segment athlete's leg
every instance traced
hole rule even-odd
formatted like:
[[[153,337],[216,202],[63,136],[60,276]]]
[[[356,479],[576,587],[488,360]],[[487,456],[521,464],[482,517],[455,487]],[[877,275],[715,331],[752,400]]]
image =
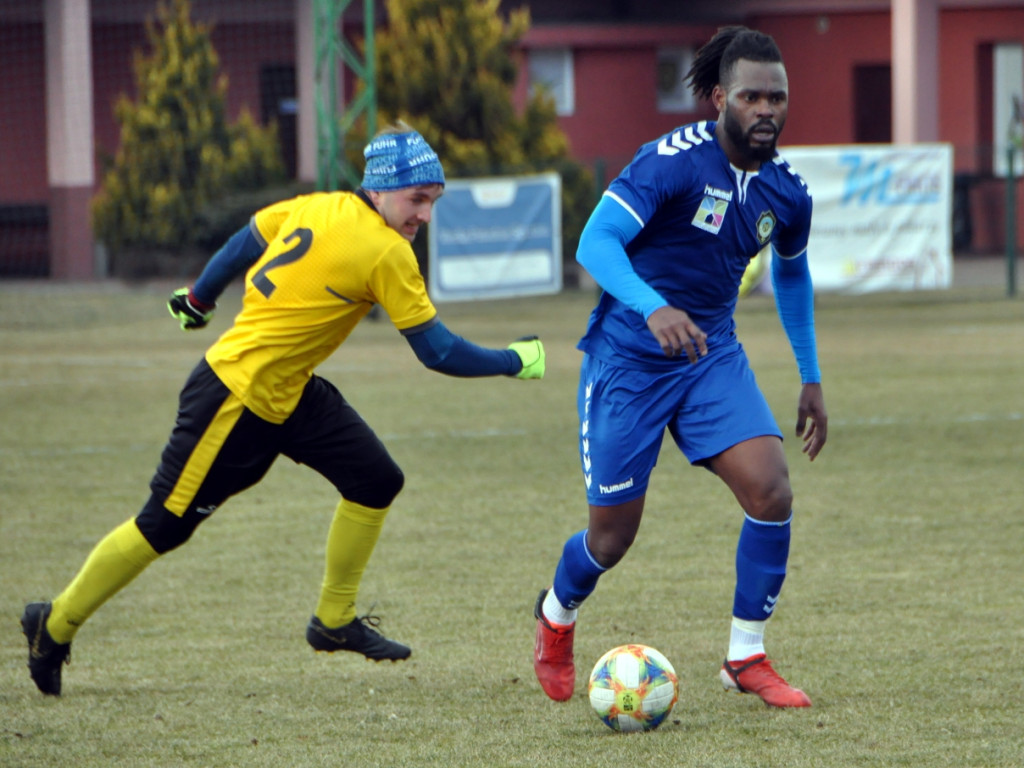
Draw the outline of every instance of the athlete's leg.
[[[68,587],[54,601],[46,628],[58,643],[68,643],[85,620],[161,555],[183,544],[193,532],[226,498],[259,481],[274,460],[273,433],[278,428],[249,413],[223,385],[203,361],[193,371],[181,393],[177,420],[150,485],[152,494],[136,517],[117,527],[98,543]]]
[[[642,516],[648,480],[657,458],[665,426],[674,410],[672,400],[676,379],[648,375],[643,372],[618,369],[585,356],[581,371],[577,402],[580,421],[580,456],[589,505],[588,527],[570,537],[565,543],[550,590],[542,590],[534,608],[537,625],[534,654],[534,668],[540,684],[550,698],[561,701],[571,698],[574,685],[573,639],[577,608],[593,591],[601,574],[619,562],[635,539]]]
[[[70,643],[81,625],[107,600],[130,582],[159,556],[141,533],[134,519],[130,519],[106,535],[94,548],[73,580],[54,601],[46,627],[54,641],[60,644]]]
[[[736,554],[736,583],[733,612],[735,618],[745,622],[765,622],[771,615],[785,579],[789,548],[792,497],[785,458],[780,440],[772,435],[745,440],[710,460],[709,466],[732,490],[745,513]]]
[[[137,517],[118,526],[97,544],[72,581],[52,603],[29,603],[21,621],[29,643],[29,668],[33,679],[42,692],[59,696],[61,688],[61,665],[69,658],[70,644],[78,629],[102,604],[123,588],[161,554],[185,542],[197,525],[228,497],[260,479],[275,458],[273,432],[277,427],[251,415],[217,378],[203,360],[194,368],[179,397],[178,418],[151,484],[151,496]]]
[[[787,707],[810,706],[810,700],[803,692],[793,688],[774,672],[764,654],[764,630],[779,597],[786,574],[789,551],[793,496],[781,441],[772,435],[743,441],[710,460],[709,465],[732,490],[745,513],[736,552],[736,581],[729,649],[722,672],[723,683],[728,687],[756,693],[770,705]]]
[[[404,486],[404,474],[374,432],[334,386],[320,377],[313,377],[295,413],[288,423],[288,438],[282,453],[308,465],[332,482],[342,496],[333,518],[327,537],[324,577],[315,613],[316,619],[328,628],[336,628],[352,622],[356,615],[356,600],[363,575],[381,532],[384,520],[394,499]]]
[[[555,573],[553,589],[546,600],[544,613],[549,620],[561,624],[571,624],[575,619],[575,611],[595,588],[600,575],[620,561],[635,539],[641,521],[646,495],[612,506],[590,505],[588,528],[573,535],[566,542]]]
[[[319,597],[314,614],[326,627],[335,628],[351,622],[356,617],[356,600],[363,575],[381,532],[384,520],[389,508],[375,509],[342,498],[335,512],[327,537],[324,574]]]

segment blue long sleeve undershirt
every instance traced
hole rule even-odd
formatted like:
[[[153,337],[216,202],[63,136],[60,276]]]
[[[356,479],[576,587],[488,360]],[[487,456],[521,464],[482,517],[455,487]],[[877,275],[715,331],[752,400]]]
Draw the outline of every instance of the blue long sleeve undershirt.
[[[508,349],[497,350],[481,347],[451,332],[438,318],[434,323],[423,330],[405,334],[407,340],[418,358],[427,368],[440,373],[460,377],[477,377],[501,375],[516,375],[522,368],[522,361],[517,353]]]
[[[648,319],[653,312],[668,303],[661,295],[639,277],[632,267],[624,247],[642,230],[642,224],[632,213],[611,197],[604,195],[595,208],[581,236],[577,259],[603,289]],[[806,251],[796,256],[785,258],[775,253],[772,262],[772,277],[779,316],[794,353],[802,383],[819,383],[821,378],[817,357],[813,309],[813,289]]]
[[[660,294],[638,276],[633,267],[624,247],[642,230],[642,223],[629,211],[613,198],[605,194],[600,200],[591,215],[582,233],[576,256],[577,260],[604,290],[648,319],[652,313],[668,303]]]
[[[771,264],[772,280],[778,314],[791,345],[796,359],[802,383],[820,383],[821,377],[817,356],[814,320],[814,304],[813,289],[806,250],[797,256],[783,257],[773,250]]]
[[[251,224],[247,224],[228,239],[222,247],[212,256],[195,282],[192,291],[195,297],[205,304],[214,305],[223,291],[234,278],[243,273],[259,259],[266,247],[253,231]]]
[[[418,359],[428,368],[444,374],[461,377],[475,377],[517,374],[522,368],[522,360],[513,350],[495,350],[478,346],[453,333],[437,318],[429,327],[404,334]],[[266,247],[248,224],[239,230],[211,257],[193,286],[193,293],[200,302],[213,305],[226,287],[234,278],[248,270],[261,256]]]

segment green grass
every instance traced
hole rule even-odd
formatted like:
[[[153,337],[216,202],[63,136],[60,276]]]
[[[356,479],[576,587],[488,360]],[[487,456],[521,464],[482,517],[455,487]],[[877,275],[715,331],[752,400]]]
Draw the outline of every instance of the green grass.
[[[548,346],[548,376],[543,382],[450,379],[425,371],[389,322],[366,322],[322,368],[383,437],[408,476],[365,577],[360,605],[384,616],[383,630],[415,649],[408,663],[375,665],[353,656],[314,655],[302,637],[318,591],[325,533],[337,498],[326,480],[284,459],[263,482],[224,506],[186,546],[160,560],[100,610],[77,636],[61,699],[41,696],[28,678],[18,618],[26,601],[52,597],[69,581],[96,540],[142,505],[187,372],[232,315],[238,291],[225,298],[212,330],[183,335],[161,306],[168,286],[0,284],[0,765],[7,766],[582,766],[1024,766],[1024,599],[1022,553],[1024,538],[1024,313],[1022,303],[983,288],[926,294],[818,298],[818,335],[831,421],[828,446],[813,465],[787,440],[797,511],[790,574],[767,640],[780,671],[814,698],[810,711],[772,711],[753,698],[726,695],[716,679],[727,638],[739,511],[723,486],[667,447],[653,479],[645,521],[631,553],[603,581],[580,615],[577,695],[565,705],[547,700],[532,673],[533,599],[550,580],[563,540],[586,523],[576,449],[575,388],[579,354],[575,349],[593,294],[441,306],[441,315],[454,331],[490,346],[536,331]],[[586,674],[602,652],[627,640],[652,644],[670,657],[681,677],[681,698],[670,721],[651,734],[616,735],[598,722],[584,698]],[[739,331],[781,426],[792,435],[798,387],[795,367],[769,298],[754,296],[740,304]]]

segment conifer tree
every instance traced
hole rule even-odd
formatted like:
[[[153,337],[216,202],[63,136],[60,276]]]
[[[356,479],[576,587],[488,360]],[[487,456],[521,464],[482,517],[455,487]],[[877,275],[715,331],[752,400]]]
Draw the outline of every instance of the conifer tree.
[[[570,158],[568,139],[558,125],[552,98],[543,92],[534,93],[519,114],[511,98],[519,72],[515,55],[518,42],[530,27],[529,9],[512,10],[505,19],[499,11],[499,0],[386,0],[387,24],[376,36],[378,109],[383,122],[401,118],[420,131],[439,154],[450,177],[468,177],[554,170],[561,174],[563,189],[563,240],[567,258],[573,258],[577,239],[593,202],[593,179],[588,170]]]
[[[157,21],[147,20],[146,29],[149,53],[135,53],[134,65],[137,96],[134,101],[122,93],[115,106],[115,116],[121,128],[120,145],[103,178],[102,190],[93,201],[94,232],[115,256],[131,249],[179,249],[192,243],[200,209],[226,191],[277,182],[285,175],[274,128],[261,128],[245,112],[233,126],[227,123],[225,100],[228,78],[219,72],[219,60],[211,41],[211,27],[191,21],[189,0],[172,0],[157,7]],[[132,269],[145,271],[144,265],[135,264]]]

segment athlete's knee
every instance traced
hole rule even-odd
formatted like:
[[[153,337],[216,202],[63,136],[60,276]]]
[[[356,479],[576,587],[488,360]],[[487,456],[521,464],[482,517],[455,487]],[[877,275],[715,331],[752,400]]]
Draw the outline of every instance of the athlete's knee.
[[[607,533],[603,535],[588,537],[588,547],[595,561],[605,569],[613,568],[623,558],[635,539],[635,536],[626,536],[616,533]]]
[[[604,568],[611,568],[621,560],[632,545],[638,532],[646,497],[642,496],[613,506],[599,506],[591,505],[590,510],[587,540],[587,545],[596,562]]]
[[[404,487],[405,478],[401,468],[392,461],[380,463],[374,470],[373,474],[362,479],[360,483],[346,489],[341,489],[343,496],[351,501],[364,506],[377,509],[389,507]]]
[[[783,522],[790,517],[793,503],[793,493],[787,477],[781,477],[762,488],[748,499],[744,507],[747,514],[754,519],[767,522]]]
[[[136,518],[136,523],[141,533],[157,553],[161,555],[185,543],[191,536],[195,529],[209,515],[199,513],[194,507],[190,507],[183,515],[177,515],[167,509],[155,495],[151,496]]]
[[[587,547],[595,561],[601,566],[606,569],[613,567],[623,558],[635,540],[637,529],[626,525],[606,526],[595,526],[591,524],[587,536]]]

